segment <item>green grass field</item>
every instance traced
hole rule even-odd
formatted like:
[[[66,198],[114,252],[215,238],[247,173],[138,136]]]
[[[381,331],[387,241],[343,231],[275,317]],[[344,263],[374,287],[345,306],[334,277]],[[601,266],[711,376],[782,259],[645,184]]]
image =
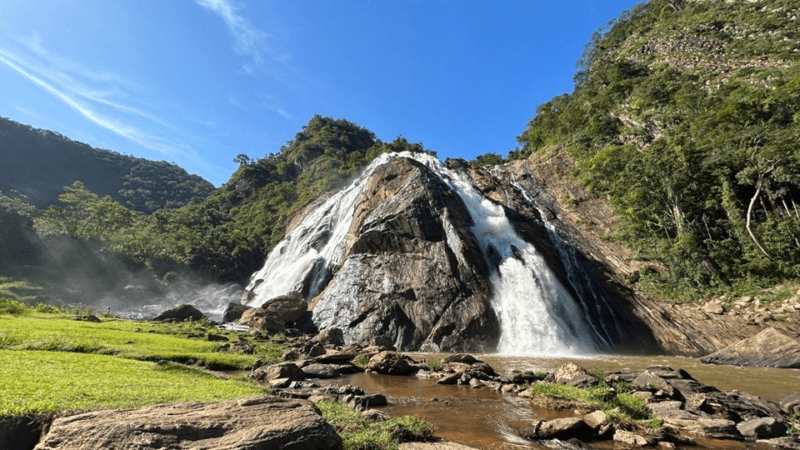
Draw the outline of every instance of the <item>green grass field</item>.
[[[7,298],[0,300],[0,418],[76,409],[125,408],[180,401],[213,401],[264,394],[268,390],[243,377],[223,379],[201,368],[242,370],[252,367],[259,359],[268,363],[276,362],[286,347],[266,341],[250,340],[257,351],[252,355],[216,350],[223,342],[209,342],[203,338],[207,332],[226,335],[233,341],[237,333],[217,330],[203,322],[168,324],[130,321],[106,317],[99,323],[74,320],[72,315],[51,307],[32,307]]]

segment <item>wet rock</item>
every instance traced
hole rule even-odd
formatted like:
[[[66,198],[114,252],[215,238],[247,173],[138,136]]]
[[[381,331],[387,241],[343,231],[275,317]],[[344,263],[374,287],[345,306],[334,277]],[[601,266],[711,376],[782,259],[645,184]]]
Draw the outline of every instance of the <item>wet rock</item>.
[[[198,321],[206,317],[192,305],[183,304],[169,310],[163,312],[154,318],[153,321],[177,322],[181,322],[189,320]]]
[[[455,384],[464,374],[464,372],[454,372],[456,373],[449,374],[442,378],[437,381],[437,384],[444,384],[442,385]]]
[[[663,420],[664,424],[672,427],[681,429],[686,432],[703,437],[715,439],[729,439],[742,440],[742,436],[737,429],[734,421],[724,419],[716,418],[705,413],[671,409],[671,410],[656,411],[654,415]]]
[[[649,444],[648,440],[644,437],[640,435],[628,431],[622,430],[616,430],[614,434],[612,439],[617,442],[627,445],[632,446],[644,446]]]
[[[367,365],[367,369],[383,374],[400,375],[408,375],[420,369],[409,362],[409,358],[399,353],[395,352],[384,351],[372,357]]]
[[[800,415],[800,393],[795,393],[787,396],[780,401],[780,406],[783,412],[790,415]]]
[[[751,419],[740,423],[736,426],[738,430],[745,438],[754,439],[769,439],[784,436],[787,431],[786,425],[772,417],[765,417],[761,418]]]
[[[459,353],[455,354],[449,355],[442,360],[443,364],[456,362],[471,365],[479,362],[474,356],[467,354],[462,354]]]
[[[372,407],[383,406],[387,406],[387,400],[385,396],[381,394],[374,394],[372,395],[364,395],[354,396],[346,401],[348,405],[356,409],[368,409]]]
[[[340,347],[345,344],[344,335],[341,329],[337,328],[331,328],[322,331],[316,336],[312,340],[323,345],[332,345]]]
[[[398,350],[450,351],[493,351],[499,336],[499,321],[490,304],[490,272],[471,229],[472,220],[461,198],[426,165],[407,158],[397,158],[391,162],[376,168],[367,180],[363,191],[357,200],[341,266],[313,308],[313,320],[319,329],[341,328],[347,341],[367,344],[374,336],[387,336]]]
[[[308,309],[308,304],[300,297],[293,295],[283,295],[266,301],[261,307],[267,314],[284,323],[295,323],[301,319]]]
[[[586,423],[595,430],[599,429],[600,427],[608,422],[608,418],[604,412],[599,410],[586,415],[582,418]]]
[[[569,418],[562,418],[545,421],[536,421],[528,437],[530,439],[558,439],[565,440],[575,438],[584,441],[592,440],[593,430],[583,419],[575,417]]]
[[[241,318],[242,314],[247,310],[252,308],[237,302],[230,302],[224,311],[222,321],[226,323],[234,322]]]
[[[770,327],[754,336],[735,343],[719,351],[701,358],[702,362],[708,364],[722,364],[746,366],[754,366],[788,368],[800,368],[800,341],[774,328]]]
[[[554,375],[556,383],[563,384],[580,388],[587,388],[597,384],[598,382],[597,378],[584,368],[574,363],[569,362],[559,367],[556,371]]]
[[[340,351],[336,352],[328,353],[315,357],[308,361],[312,363],[329,364],[343,364],[348,363],[354,359],[357,355],[356,353],[344,351]]]
[[[665,379],[658,376],[648,370],[646,370],[634,379],[631,385],[635,390],[648,391],[656,393],[656,396],[664,396],[672,398],[675,394],[675,390]]]
[[[305,374],[306,377],[311,378],[329,379],[338,377],[340,374],[338,370],[331,366],[326,364],[312,364],[305,366],[301,369]]]
[[[772,448],[784,450],[800,450],[800,439],[788,437],[780,437],[771,439],[757,440],[755,444],[761,444],[770,446]]]
[[[283,399],[272,397],[233,400],[217,403],[201,403],[197,402],[160,405],[125,411],[98,411],[56,419],[41,442],[36,446],[36,450],[73,450],[111,448],[135,448],[141,450],[169,448],[174,450],[208,448],[223,450],[266,448],[305,450],[341,449],[341,439],[333,428],[323,419],[314,405],[308,401]]]
[[[267,366],[263,366],[253,370],[250,374],[250,378],[252,378],[259,382],[265,382],[272,380],[283,378],[287,378],[293,381],[300,381],[305,379],[305,372],[293,363],[287,362]]]

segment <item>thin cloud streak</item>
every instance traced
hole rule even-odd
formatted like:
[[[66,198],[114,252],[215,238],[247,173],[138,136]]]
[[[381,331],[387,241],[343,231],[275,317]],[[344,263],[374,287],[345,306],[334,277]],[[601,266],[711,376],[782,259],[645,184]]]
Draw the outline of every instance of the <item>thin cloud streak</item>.
[[[238,53],[249,57],[249,61],[241,65],[242,73],[258,78],[263,74],[283,83],[287,84],[294,78],[302,76],[299,72],[291,63],[291,56],[269,44],[275,37],[255,26],[240,12],[238,5],[234,5],[228,0],[195,0],[196,4],[220,17],[235,40],[234,50]]]
[[[105,106],[115,112],[115,116],[131,116],[146,120],[162,128],[170,131],[169,135],[183,134],[180,129],[147,112],[109,97],[127,97],[127,90],[132,84],[113,74],[93,72],[73,63],[60,58],[53,57],[42,48],[40,41],[34,36],[33,43],[24,45],[35,57],[25,56],[0,46],[0,62],[43,90],[49,93],[93,123],[115,134],[136,144],[174,159],[179,156],[187,158],[204,171],[211,172],[219,169],[208,164],[186,143],[156,135],[121,121],[111,119],[97,109]],[[98,84],[98,88],[87,87],[87,82]]]

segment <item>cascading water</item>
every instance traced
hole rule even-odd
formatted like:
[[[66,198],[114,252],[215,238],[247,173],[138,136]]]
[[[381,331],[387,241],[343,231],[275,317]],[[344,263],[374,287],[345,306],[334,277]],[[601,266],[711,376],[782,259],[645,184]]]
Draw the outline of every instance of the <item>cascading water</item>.
[[[460,196],[473,220],[472,232],[491,268],[492,306],[500,320],[501,332],[498,348],[499,353],[518,355],[575,355],[593,353],[597,348],[588,325],[582,316],[581,308],[561,284],[532,245],[518,236],[505,215],[504,209],[486,198],[463,176],[447,168],[437,158],[426,154],[404,152],[396,154],[384,154],[371,163],[355,181],[310,213],[270,254],[263,269],[252,276],[248,289],[261,301],[295,291],[310,300],[325,288],[342,261],[342,257],[356,202],[373,170],[397,157],[407,157],[426,165]],[[448,243],[455,238],[448,235]]]
[[[271,251],[263,268],[252,276],[247,289],[260,299],[265,300],[290,293],[299,294],[308,300],[312,299],[323,290],[340,263],[348,231],[352,222],[355,203],[365,186],[365,182],[375,168],[394,159],[398,154],[383,154],[377,158],[348,186],[332,196],[308,215]]]
[[[553,244],[567,273],[567,277],[573,289],[577,290],[578,296],[576,303],[580,308],[582,317],[595,317],[610,318],[616,320],[615,316],[608,306],[606,301],[596,293],[597,291],[588,287],[586,282],[581,282],[589,279],[581,268],[577,261],[576,248],[561,237],[554,223],[548,219],[548,215],[541,206],[518,181],[512,173],[511,178],[511,184],[518,189],[528,203],[537,210],[550,236],[550,240]],[[615,347],[611,332],[605,325],[606,320],[594,321],[589,320],[588,323],[600,348],[611,350]]]

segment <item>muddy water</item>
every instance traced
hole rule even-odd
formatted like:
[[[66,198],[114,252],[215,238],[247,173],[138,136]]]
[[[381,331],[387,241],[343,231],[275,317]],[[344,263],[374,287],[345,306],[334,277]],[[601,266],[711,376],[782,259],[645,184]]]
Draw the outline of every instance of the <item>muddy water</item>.
[[[434,380],[406,377],[362,373],[335,380],[335,384],[353,384],[361,387],[368,393],[384,393],[390,405],[383,409],[392,416],[415,414],[437,426],[436,436],[455,442],[486,450],[543,449],[547,447],[520,439],[518,430],[524,430],[533,420],[572,416],[571,410],[558,412],[539,408],[526,399],[510,394],[503,394],[485,388],[475,389],[468,386],[438,385]],[[790,393],[800,392],[800,370],[786,369],[744,368],[728,366],[706,366],[695,359],[672,357],[609,357],[578,360],[574,359],[501,357],[494,355],[475,355],[489,364],[500,374],[506,374],[515,369],[522,370],[551,371],[566,361],[573,361],[591,370],[608,372],[625,369],[642,369],[652,365],[665,365],[685,369],[699,381],[726,391],[735,390],[754,393],[776,402]],[[698,442],[696,449],[752,449],[771,448],[736,442],[707,440]],[[416,360],[440,360],[444,355],[414,354]],[[592,443],[594,449],[617,449],[612,442]]]

